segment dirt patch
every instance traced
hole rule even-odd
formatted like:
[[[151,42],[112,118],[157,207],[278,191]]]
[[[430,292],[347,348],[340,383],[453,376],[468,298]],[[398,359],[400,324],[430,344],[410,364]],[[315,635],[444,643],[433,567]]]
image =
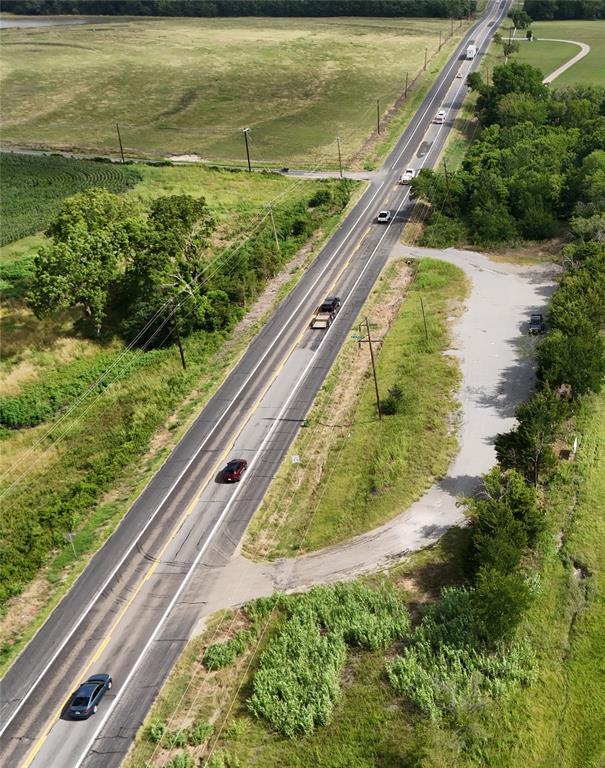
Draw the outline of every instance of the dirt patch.
[[[531,243],[524,243],[520,245],[510,246],[506,246],[487,253],[483,250],[481,252],[488,256],[491,261],[518,264],[540,264],[546,262],[553,262],[560,253],[565,242],[560,238],[556,238],[545,242]],[[474,249],[472,245],[468,248]]]

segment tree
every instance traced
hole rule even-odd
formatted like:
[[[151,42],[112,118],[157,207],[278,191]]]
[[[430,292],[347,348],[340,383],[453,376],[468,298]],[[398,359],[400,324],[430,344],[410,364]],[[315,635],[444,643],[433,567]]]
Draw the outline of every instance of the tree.
[[[35,281],[28,297],[28,304],[39,319],[61,309],[80,306],[85,317],[91,320],[97,333],[100,332],[113,289],[138,248],[142,223],[140,211],[132,201],[103,189],[90,189],[65,200],[63,205],[47,232],[53,242],[40,249],[35,261]]]
[[[520,472],[530,481],[537,484],[541,476],[553,466],[555,459],[552,447],[560,424],[566,413],[566,404],[547,386],[537,392],[526,402],[517,409],[518,426],[506,433],[497,436],[495,443],[496,454],[501,467],[505,469],[514,469]]]
[[[529,588],[522,575],[516,571],[504,573],[494,568],[486,567],[480,569],[477,575],[473,599],[476,613],[480,627],[480,633],[487,644],[493,647],[503,640],[512,636],[524,612],[531,602],[531,596]]]
[[[529,65],[516,62],[509,63],[495,67],[493,73],[493,87],[498,97],[503,96],[509,93],[525,93],[530,94],[536,98],[545,99],[548,97],[548,89],[542,82],[544,76],[542,72],[538,69]]]
[[[520,48],[520,43],[516,40],[511,40],[503,42],[503,53],[506,58],[514,54],[519,52]]]
[[[547,102],[537,100],[529,94],[525,93],[510,93],[501,97],[498,102],[496,110],[499,124],[505,127],[521,123],[531,122],[535,125],[543,125],[547,119]]]
[[[603,339],[587,320],[582,328],[579,324],[572,335],[568,335],[558,329],[551,332],[540,346],[538,352],[538,379],[552,388],[556,388],[563,384],[571,386],[573,396],[576,397],[591,391],[597,393],[601,390],[605,373],[605,344]]]
[[[209,272],[207,252],[209,237],[216,225],[203,197],[197,199],[187,195],[160,197],[152,205],[143,242],[126,274],[124,293],[130,300],[129,311],[123,322],[123,330],[127,337],[134,338],[140,328],[146,326],[148,331],[141,341],[156,346],[171,337],[171,329],[185,335],[200,329],[214,331],[228,325],[234,310],[227,294],[217,285],[216,266]]]
[[[512,19],[514,26],[518,29],[525,29],[530,26],[532,22],[532,18],[528,14],[526,10],[516,7],[509,13],[509,17]]]

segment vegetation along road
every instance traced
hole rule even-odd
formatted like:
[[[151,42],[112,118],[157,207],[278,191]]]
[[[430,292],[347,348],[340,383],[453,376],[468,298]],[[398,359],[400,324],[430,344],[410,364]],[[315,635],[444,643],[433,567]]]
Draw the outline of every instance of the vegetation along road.
[[[421,167],[436,162],[464,93],[464,80],[455,78],[467,41],[473,38],[481,51],[486,45],[497,21],[506,11],[506,3],[491,4],[448,62],[384,166],[330,242],[258,336],[139,499],[121,525],[6,675],[2,689],[2,765],[112,766],[118,765],[158,688],[184,644],[213,580],[220,576],[220,566],[233,551],[289,445],[398,236],[411,207],[408,190],[397,183],[402,168],[418,156]],[[74,730],[61,717],[60,703],[93,666],[110,664],[116,683],[105,701],[103,713]],[[333,325],[320,337],[306,329],[314,307],[332,291],[341,295],[344,304]],[[213,481],[224,460],[238,453],[249,460],[245,479],[234,488]],[[389,207],[394,215],[386,226],[373,223],[379,209]],[[449,113],[444,123],[431,124],[440,107]],[[477,60],[463,64],[467,72],[477,65]]]

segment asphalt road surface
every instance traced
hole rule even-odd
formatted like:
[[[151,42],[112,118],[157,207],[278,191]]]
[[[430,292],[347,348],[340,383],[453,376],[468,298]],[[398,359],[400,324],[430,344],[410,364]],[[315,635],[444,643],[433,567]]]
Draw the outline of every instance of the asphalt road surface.
[[[507,2],[494,2],[466,36],[437,79],[417,113],[370,186],[290,295],[286,298],[113,534],[9,671],[0,685],[0,766],[34,766],[38,768],[112,768],[119,765],[156,694],[195,626],[211,585],[219,579],[221,565],[233,553],[301,423],[396,241],[410,212],[409,188],[396,183],[404,167],[429,167],[435,163],[465,94],[464,78],[455,78],[460,69],[465,74],[477,67],[479,58],[463,62],[465,49],[472,39],[482,52],[507,9]],[[115,682],[93,718],[75,723],[64,718],[63,710],[76,686],[89,674],[108,671]],[[343,307],[327,333],[308,329],[314,308],[332,292],[342,296]],[[226,460],[235,456],[249,459],[249,468],[241,484],[221,484],[219,473]],[[388,208],[394,216],[388,225],[374,223],[379,210]],[[445,125],[431,122],[439,108],[448,111]]]

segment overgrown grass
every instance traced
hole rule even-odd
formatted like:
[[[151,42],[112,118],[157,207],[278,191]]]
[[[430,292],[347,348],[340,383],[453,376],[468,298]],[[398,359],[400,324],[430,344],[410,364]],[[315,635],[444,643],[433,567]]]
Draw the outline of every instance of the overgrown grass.
[[[337,163],[335,137],[340,134],[345,158],[355,154],[376,123],[376,98],[385,111],[404,90],[406,71],[411,77],[422,69],[425,49],[436,50],[441,32],[444,41],[451,28],[448,19],[308,18],[136,19],[109,23],[3,31],[3,140],[19,144],[85,148],[93,151],[119,153],[114,122],[118,115],[125,150],[152,154],[195,152],[205,158],[244,162],[245,154],[241,129],[250,126],[251,152],[254,163],[272,162],[291,167],[295,164]],[[453,30],[458,37],[465,28]]]
[[[377,359],[377,374],[383,396],[397,384],[403,392],[399,413],[377,419],[373,380],[366,378],[357,402],[353,403],[348,427],[334,438],[327,434],[325,439],[333,441],[325,464],[319,468],[320,477],[316,477],[317,467],[306,470],[305,457],[313,448],[313,441],[323,439],[313,427],[317,424],[330,426],[330,415],[336,398],[341,397],[337,388],[339,377],[346,375],[347,356],[352,351],[345,349],[327,379],[317,404],[307,420],[309,429],[301,431],[290,452],[300,456],[301,464],[284,463],[263,504],[252,523],[245,549],[252,555],[257,554],[259,540],[266,537],[267,521],[279,520],[265,555],[271,557],[319,548],[373,528],[406,508],[445,470],[456,444],[452,418],[455,407],[455,391],[459,378],[457,365],[452,358],[444,354],[450,343],[448,319],[465,295],[466,285],[463,273],[454,266],[439,261],[422,260],[407,297],[385,339]],[[428,341],[425,334],[420,298],[424,303],[427,320]]]
[[[102,187],[114,192],[122,192],[136,184],[140,178],[137,169],[131,166],[72,159],[58,156],[32,156],[0,152],[0,220],[0,246],[9,243],[45,229],[65,198],[91,187]]]

